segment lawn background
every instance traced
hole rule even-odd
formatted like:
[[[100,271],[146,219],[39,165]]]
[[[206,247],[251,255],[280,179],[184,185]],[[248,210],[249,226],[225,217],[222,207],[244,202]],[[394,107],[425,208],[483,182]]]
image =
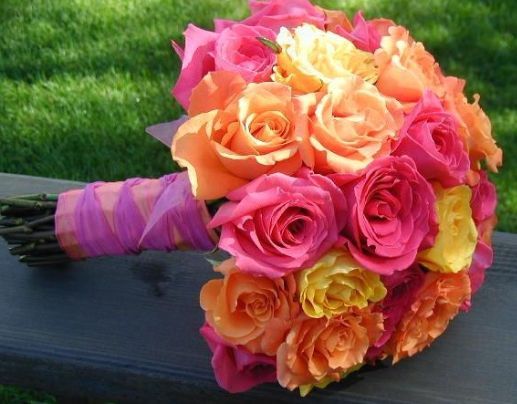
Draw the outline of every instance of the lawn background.
[[[86,181],[123,179],[132,176],[158,176],[176,169],[167,149],[143,133],[146,126],[176,118],[181,112],[170,96],[170,89],[178,74],[179,60],[171,53],[170,40],[182,41],[182,32],[190,21],[204,27],[211,27],[214,16],[237,19],[246,16],[246,0],[0,0],[0,171]],[[480,92],[482,105],[492,119],[495,136],[505,153],[505,164],[499,175],[492,176],[499,190],[499,230],[517,232],[517,188],[513,187],[517,178],[517,144],[514,140],[517,132],[517,15],[514,0],[361,0],[340,1],[322,0],[315,3],[327,8],[340,8],[352,13],[361,8],[367,17],[386,17],[406,26],[436,57],[445,72],[468,79],[468,94]],[[20,397],[0,389],[0,400],[7,403]]]

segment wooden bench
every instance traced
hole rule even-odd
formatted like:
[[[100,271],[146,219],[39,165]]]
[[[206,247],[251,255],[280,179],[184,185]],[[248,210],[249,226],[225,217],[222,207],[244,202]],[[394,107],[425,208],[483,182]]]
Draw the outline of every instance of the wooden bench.
[[[218,388],[211,370],[209,352],[198,332],[204,316],[198,302],[199,291],[204,282],[216,276],[203,258],[191,253],[158,254],[146,253],[138,257],[114,257],[73,264],[64,269],[28,269],[9,254],[4,243],[0,241],[0,384],[11,384],[48,391],[63,397],[103,399],[134,402],[259,402],[315,402],[319,403],[348,402],[368,403],[372,402],[413,403],[435,402],[488,403],[517,402],[517,235],[497,233],[494,240],[496,252],[495,265],[489,270],[486,283],[474,300],[470,313],[460,315],[441,338],[428,350],[395,366],[366,373],[347,382],[333,385],[324,391],[317,390],[306,399],[273,385],[262,386],[244,395],[228,395]],[[0,196],[39,191],[59,192],[81,184],[71,182],[0,174]]]

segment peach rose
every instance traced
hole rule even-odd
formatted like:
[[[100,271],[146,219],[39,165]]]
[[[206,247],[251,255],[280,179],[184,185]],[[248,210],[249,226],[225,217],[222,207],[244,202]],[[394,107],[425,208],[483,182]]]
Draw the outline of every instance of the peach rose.
[[[414,40],[409,34],[408,30],[401,26],[393,26],[388,28],[389,34],[381,39],[381,46],[375,53],[375,60],[379,67],[379,76],[376,85],[383,94],[391,96],[404,103],[413,103],[418,101],[422,96],[425,89],[431,89],[439,98],[443,96],[442,73],[433,56],[425,50],[423,44]]]
[[[346,173],[359,171],[376,159],[389,155],[399,130],[403,123],[403,112],[400,103],[393,99],[385,97],[378,91],[376,87],[357,76],[348,77],[334,80],[327,87],[326,91],[316,96],[307,95],[303,97],[307,101],[299,103],[302,113],[299,119],[299,126],[304,138],[303,155],[304,162],[318,173]]]
[[[323,318],[317,319],[300,316],[292,327],[285,341],[279,348],[277,354],[277,375],[280,385],[291,390],[304,385],[315,384],[322,381],[339,381],[345,371],[361,363],[367,351],[368,347],[378,339],[382,332],[382,313],[372,313],[368,308],[361,310],[352,310],[339,316],[328,319]]]
[[[290,87],[279,83],[267,82],[247,85],[240,75],[234,73],[222,71],[208,74],[193,91],[189,111],[190,119],[180,126],[173,140],[172,149],[173,158],[183,167],[187,168],[195,197],[202,200],[222,198],[231,191],[264,174],[280,172],[290,175],[297,171],[302,165],[299,149],[300,141],[296,138],[294,119],[296,115]]]
[[[445,107],[455,115],[459,123],[460,134],[468,150],[471,161],[471,168],[475,170],[480,170],[480,161],[486,159],[487,164],[491,171],[498,172],[498,167],[502,165],[502,151],[497,145],[492,135],[492,131],[491,122],[479,104],[480,95],[474,94],[474,101],[471,105],[464,94],[465,81],[454,77],[446,77],[445,82],[446,93],[444,99]]]
[[[288,331],[300,311],[295,294],[296,290],[296,281],[292,275],[272,280],[265,277],[256,277],[239,271],[235,264],[233,257],[223,263],[216,269],[224,274],[224,279],[216,279],[208,281],[202,288],[200,298],[201,307],[205,310],[206,322],[227,342],[234,345],[243,345],[252,353],[266,354],[271,356],[275,355],[279,345],[283,342]]]
[[[427,272],[423,287],[417,292],[416,299],[409,311],[405,314],[388,344],[388,351],[393,357],[393,364],[406,357],[412,356],[429,346],[433,340],[440,336],[446,329],[450,320],[457,315],[462,304],[470,299],[471,291],[469,277],[466,271],[455,274],[447,274]]]

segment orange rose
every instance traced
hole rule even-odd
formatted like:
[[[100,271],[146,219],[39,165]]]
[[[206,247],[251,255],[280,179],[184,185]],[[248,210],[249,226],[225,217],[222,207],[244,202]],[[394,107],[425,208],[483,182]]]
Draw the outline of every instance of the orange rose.
[[[381,48],[375,52],[375,60],[379,68],[379,76],[376,85],[383,94],[393,97],[402,102],[413,103],[419,101],[425,89],[430,89],[441,98],[443,94],[442,80],[443,76],[438,65],[432,55],[426,51],[422,43],[413,41],[407,29],[401,26],[393,26],[388,28],[389,35],[383,37],[381,41]]]
[[[292,327],[285,341],[279,348],[277,354],[277,375],[280,385],[291,390],[301,386],[330,380],[339,381],[346,370],[361,363],[369,346],[377,340],[382,332],[382,313],[373,313],[368,309],[352,310],[339,316],[328,319],[322,318],[317,319],[300,316]]]
[[[304,160],[307,165],[319,172],[327,173],[332,172],[355,172],[362,169],[376,159],[390,154],[398,130],[403,122],[403,112],[400,103],[393,99],[385,97],[378,91],[376,87],[357,76],[350,76],[332,81],[327,87],[326,91],[316,96],[307,95],[302,98],[311,101],[299,104],[305,104],[305,110],[301,115],[300,120],[306,123],[298,125],[306,130],[304,146]]]
[[[211,280],[204,285],[201,291],[200,300],[201,306],[206,313],[206,320],[226,342],[236,345],[244,345],[251,353],[260,353],[272,356],[276,354],[278,347],[284,340],[285,336],[299,312],[299,305],[295,296],[296,286],[295,278],[291,275],[273,280],[265,277],[255,277],[239,271],[235,266],[235,260],[232,258],[222,263],[217,269],[225,275],[224,279],[217,279]]]
[[[173,158],[183,167],[187,167],[194,194],[198,199],[216,199],[225,196],[231,191],[264,174],[279,172],[291,175],[301,167],[301,159],[299,151],[299,141],[295,135],[294,118],[296,114],[292,99],[291,88],[283,84],[268,82],[247,85],[241,77],[234,73],[219,71],[207,75],[192,93],[189,114],[191,118],[179,128],[173,140],[172,149]]]
[[[429,346],[433,340],[440,336],[446,329],[450,320],[455,317],[463,303],[469,299],[471,294],[469,277],[466,270],[455,274],[447,274],[432,272],[426,274],[425,281],[409,311],[405,314],[388,344],[388,353],[393,355],[393,364],[406,357],[414,355]]]
[[[498,171],[498,167],[502,165],[502,150],[498,148],[492,134],[491,122],[479,105],[479,95],[475,94],[473,103],[469,105],[468,100],[464,94],[465,81],[454,77],[448,77],[444,80],[446,91],[444,101],[445,107],[453,113],[454,113],[459,123],[460,133],[467,147],[471,161],[472,170],[480,170],[480,160],[486,159],[488,167],[494,172]]]

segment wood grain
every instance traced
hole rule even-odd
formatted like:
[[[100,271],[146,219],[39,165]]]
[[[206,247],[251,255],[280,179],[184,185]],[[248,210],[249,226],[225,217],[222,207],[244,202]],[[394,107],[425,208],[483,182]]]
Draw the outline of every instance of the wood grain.
[[[273,385],[264,386],[244,395],[228,395],[218,388],[211,373],[209,352],[198,332],[204,318],[198,302],[200,286],[215,275],[203,257],[189,253],[160,254],[146,253],[138,257],[111,257],[73,264],[61,269],[29,269],[18,263],[0,241],[0,384],[13,384],[42,389],[66,396],[79,398],[84,397],[132,402],[217,402],[305,402],[332,403],[336,402],[443,403],[515,403],[517,395],[517,269],[517,235],[497,233],[495,237],[496,263],[488,272],[487,282],[475,298],[470,313],[460,315],[441,338],[428,350],[395,366],[366,373],[359,377],[314,393],[302,401],[297,395]],[[61,181],[0,174],[0,196],[37,191],[58,192],[81,184]]]

